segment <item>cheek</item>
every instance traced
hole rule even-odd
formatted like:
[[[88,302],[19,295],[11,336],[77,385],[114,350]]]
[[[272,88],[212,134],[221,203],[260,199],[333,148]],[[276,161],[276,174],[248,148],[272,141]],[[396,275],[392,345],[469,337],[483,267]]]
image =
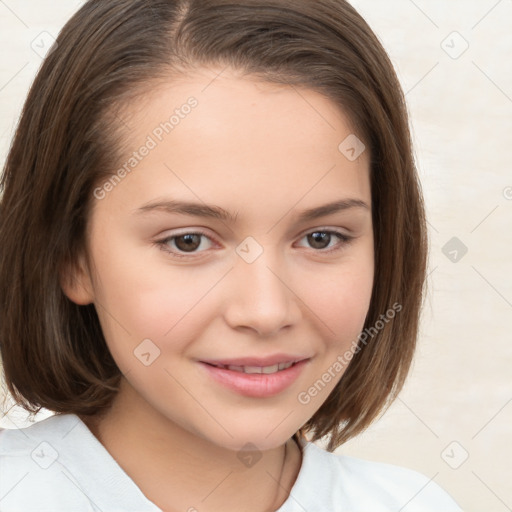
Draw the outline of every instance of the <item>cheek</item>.
[[[317,357],[309,374],[305,376],[296,399],[301,406],[304,417],[310,418],[325,401],[342,377],[351,361],[364,325],[371,300],[373,284],[373,259],[362,254],[361,258],[338,268],[336,272],[326,272],[324,278],[317,276],[315,283],[315,292],[309,296],[311,308],[316,312],[313,329],[317,337],[316,349]]]
[[[357,338],[363,328],[371,300],[374,274],[373,269],[373,258],[369,252],[365,252],[342,265],[325,269],[323,273],[312,276],[310,282],[314,283],[307,295],[309,301],[318,319],[317,326],[323,326],[324,338],[329,344],[331,348],[342,348]]]
[[[152,357],[160,351],[169,354],[183,352],[191,339],[198,337],[208,319],[204,308],[208,301],[209,294],[224,272],[206,268],[201,269],[197,268],[192,272],[184,267],[166,265],[161,255],[155,252],[152,258],[148,258],[147,252],[128,247],[120,251],[113,251],[115,244],[103,246],[102,252],[97,254],[96,266],[99,276],[95,285],[96,307],[102,328],[110,350],[119,367],[125,373],[140,363],[135,358],[139,352],[150,352]]]
[[[97,236],[92,250],[96,271],[94,278],[95,305],[105,337],[112,352],[123,352],[127,349],[133,350],[142,340],[159,334],[165,327],[157,323],[159,309],[167,302],[171,311],[173,304],[168,302],[176,295],[170,293],[164,294],[166,287],[161,281],[155,288],[152,267],[137,257],[137,251],[114,237],[102,237]],[[172,323],[172,318],[168,318],[168,323]]]
[[[112,271],[107,279],[103,279],[101,290],[98,295],[97,308],[104,329],[105,335],[110,334],[107,339],[115,344],[127,344],[131,346],[138,343],[147,338],[152,339],[157,343],[162,339],[173,335],[185,321],[193,306],[200,299],[200,290],[193,290],[188,283],[178,275],[167,282],[163,276],[155,283],[148,274],[120,274]]]

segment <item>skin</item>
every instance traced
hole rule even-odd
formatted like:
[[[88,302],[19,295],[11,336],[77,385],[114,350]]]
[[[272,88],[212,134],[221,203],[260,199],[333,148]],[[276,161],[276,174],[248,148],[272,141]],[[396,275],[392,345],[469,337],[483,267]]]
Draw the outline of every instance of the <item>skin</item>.
[[[221,69],[206,69],[151,89],[138,103],[127,105],[123,114],[128,145],[135,150],[145,143],[148,135],[192,95],[199,105],[104,198],[95,202],[87,230],[88,257],[62,280],[64,293],[77,304],[95,304],[107,344],[124,377],[113,407],[102,416],[83,418],[89,428],[148,498],[164,510],[237,511],[276,510],[286,499],[300,469],[302,456],[291,436],[318,410],[344,372],[340,371],[307,405],[298,402],[298,393],[308,390],[351,345],[362,330],[370,302],[374,275],[373,236],[368,150],[352,163],[337,148],[353,131],[345,115],[326,97],[307,89],[264,83]],[[279,352],[311,358],[293,385],[274,396],[261,398],[245,397],[213,381],[197,360],[253,356],[262,357]],[[133,213],[142,206],[165,197],[217,205],[237,215],[236,222],[156,211],[146,214]],[[298,224],[301,211],[347,198],[364,201],[369,208],[352,208]],[[199,230],[206,232],[188,253],[182,239],[167,240],[166,248],[186,257],[177,259],[153,242]],[[235,252],[247,237],[253,237],[264,252],[250,264]],[[133,353],[148,338],[161,352],[147,367]],[[236,456],[248,442],[256,446],[262,458],[250,468]],[[353,238],[348,244],[333,234],[317,246],[308,234],[333,230]]]

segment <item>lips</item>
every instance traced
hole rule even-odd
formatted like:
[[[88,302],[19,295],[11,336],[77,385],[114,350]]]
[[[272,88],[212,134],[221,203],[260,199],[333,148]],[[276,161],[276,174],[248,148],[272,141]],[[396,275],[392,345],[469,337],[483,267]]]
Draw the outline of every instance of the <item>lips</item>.
[[[202,362],[216,366],[259,367],[263,368],[281,364],[295,363],[310,358],[306,356],[287,354],[275,354],[264,357],[246,357],[240,358],[218,359],[214,359],[202,360]]]
[[[231,365],[217,364],[212,366],[219,368],[240,372],[248,374],[272,374],[286,369],[292,366],[295,362],[284,362],[273,365],[265,366],[243,366]]]
[[[263,398],[275,395],[285,390],[297,379],[310,359],[301,356],[282,354],[278,354],[263,358],[246,358],[198,361],[213,380],[239,394],[251,397]]]

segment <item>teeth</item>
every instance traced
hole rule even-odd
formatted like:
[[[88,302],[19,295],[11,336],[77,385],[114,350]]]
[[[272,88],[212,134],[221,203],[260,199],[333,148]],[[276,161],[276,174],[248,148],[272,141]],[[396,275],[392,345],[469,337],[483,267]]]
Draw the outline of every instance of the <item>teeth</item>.
[[[244,373],[249,374],[272,374],[277,372],[288,368],[293,365],[292,361],[287,363],[281,363],[270,366],[263,367],[255,366],[245,366],[223,365],[219,365],[219,367],[230,370]]]
[[[262,367],[261,369],[261,373],[265,374],[269,374],[276,373],[278,370],[279,372],[279,366],[280,365],[276,364],[272,366]],[[246,373],[249,373],[246,368]]]

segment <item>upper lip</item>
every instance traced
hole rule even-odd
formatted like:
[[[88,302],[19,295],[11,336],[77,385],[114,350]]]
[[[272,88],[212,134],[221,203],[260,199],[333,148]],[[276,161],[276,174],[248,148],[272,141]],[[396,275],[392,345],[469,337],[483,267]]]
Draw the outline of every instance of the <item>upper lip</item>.
[[[281,363],[293,363],[308,359],[308,357],[286,354],[275,354],[265,357],[248,357],[234,358],[201,360],[201,362],[213,365],[238,366],[248,366],[263,367],[272,366]]]

